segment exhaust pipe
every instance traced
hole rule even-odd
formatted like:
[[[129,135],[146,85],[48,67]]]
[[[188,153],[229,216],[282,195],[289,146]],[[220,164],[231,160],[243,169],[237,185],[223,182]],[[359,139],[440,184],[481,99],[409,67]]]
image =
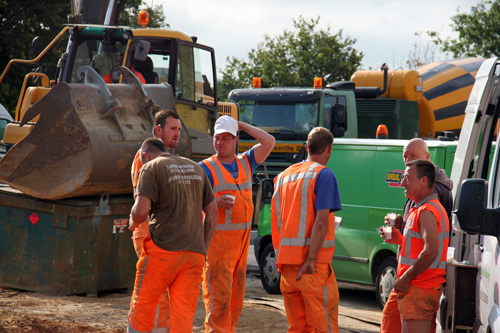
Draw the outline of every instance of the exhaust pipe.
[[[355,88],[354,92],[356,98],[360,98],[371,99],[379,97],[387,91],[388,79],[388,67],[385,62],[381,67],[381,69],[384,73],[383,80],[383,88],[381,89],[378,87],[359,87]]]

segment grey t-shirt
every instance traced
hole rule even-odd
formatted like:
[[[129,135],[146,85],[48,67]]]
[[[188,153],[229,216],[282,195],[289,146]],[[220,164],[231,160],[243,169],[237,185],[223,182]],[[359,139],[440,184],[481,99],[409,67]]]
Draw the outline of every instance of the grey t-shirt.
[[[198,164],[186,158],[175,155],[173,156],[160,156],[144,165],[139,174],[137,189],[137,194],[148,197],[152,202],[149,227],[152,240],[159,247],[168,251],[192,251],[206,254],[204,243],[204,230],[202,208],[210,204],[215,198],[214,194],[206,174]]]

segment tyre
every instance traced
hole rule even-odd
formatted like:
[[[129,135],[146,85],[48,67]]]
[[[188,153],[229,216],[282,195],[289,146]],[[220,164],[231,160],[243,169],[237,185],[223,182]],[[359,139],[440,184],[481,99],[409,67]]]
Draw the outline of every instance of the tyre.
[[[276,257],[272,243],[266,245],[263,251],[259,264],[261,279],[262,284],[265,290],[270,294],[280,294],[280,278],[281,276],[276,266]]]
[[[376,294],[377,301],[380,307],[383,308],[393,288],[394,284],[396,280],[397,272],[396,270],[397,264],[396,258],[391,256],[383,260],[377,269],[377,273],[375,282]]]

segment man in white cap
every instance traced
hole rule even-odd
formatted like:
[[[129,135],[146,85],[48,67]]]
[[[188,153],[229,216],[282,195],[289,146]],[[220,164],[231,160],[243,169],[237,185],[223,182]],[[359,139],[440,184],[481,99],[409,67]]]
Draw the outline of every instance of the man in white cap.
[[[214,191],[219,214],[214,237],[207,254],[207,266],[204,271],[203,280],[203,294],[206,311],[205,324],[205,332],[234,332],[239,317],[243,306],[247,260],[253,211],[252,192],[252,171],[267,158],[274,146],[275,140],[273,136],[258,128],[228,116],[222,116],[215,122],[215,130],[213,143],[216,154],[200,163],[207,174]],[[258,143],[249,150],[238,156],[235,153],[239,138],[237,133],[241,129],[256,139]]]

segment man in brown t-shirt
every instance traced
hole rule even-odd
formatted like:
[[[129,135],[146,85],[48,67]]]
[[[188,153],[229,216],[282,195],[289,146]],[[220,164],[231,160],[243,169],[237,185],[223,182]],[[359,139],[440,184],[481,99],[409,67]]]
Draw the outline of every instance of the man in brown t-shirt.
[[[137,264],[136,279],[128,319],[128,331],[146,332],[153,330],[156,305],[161,294],[165,289],[169,287],[170,305],[170,331],[191,332],[195,312],[206,254],[214,233],[217,216],[217,207],[212,189],[207,176],[198,164],[184,157],[169,155],[162,141],[156,138],[146,139],[141,148],[141,158],[144,164],[139,174],[136,200],[131,213],[130,229],[134,229],[149,215],[151,237],[144,241],[142,254]]]

